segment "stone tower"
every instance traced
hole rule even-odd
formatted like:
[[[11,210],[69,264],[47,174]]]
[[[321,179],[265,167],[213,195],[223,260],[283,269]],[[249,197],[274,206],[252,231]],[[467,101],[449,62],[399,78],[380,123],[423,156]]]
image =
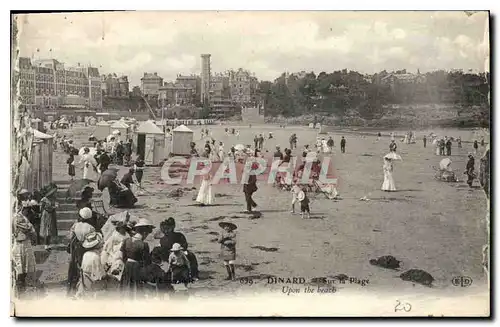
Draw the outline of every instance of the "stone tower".
[[[200,99],[201,103],[204,103],[206,99],[207,101],[209,96],[211,74],[210,63],[210,59],[211,55],[209,54],[202,54],[201,56],[202,60],[201,69],[201,93],[200,91],[201,97]]]

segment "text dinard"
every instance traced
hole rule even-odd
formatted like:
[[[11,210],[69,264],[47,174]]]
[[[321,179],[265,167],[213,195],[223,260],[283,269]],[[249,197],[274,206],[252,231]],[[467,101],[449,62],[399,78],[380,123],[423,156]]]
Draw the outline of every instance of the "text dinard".
[[[348,277],[339,279],[337,278],[328,279],[330,278],[315,278],[309,282],[315,282],[321,284],[325,284],[329,285],[334,284],[357,284],[361,286],[366,286],[370,283],[368,279],[362,279],[355,277]],[[273,277],[267,277],[267,284],[306,284],[307,280],[302,277],[291,277],[287,278]]]

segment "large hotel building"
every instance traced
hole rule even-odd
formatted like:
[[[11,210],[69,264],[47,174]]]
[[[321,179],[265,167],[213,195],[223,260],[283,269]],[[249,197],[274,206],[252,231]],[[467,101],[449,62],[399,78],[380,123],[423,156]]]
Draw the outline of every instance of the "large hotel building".
[[[35,110],[54,110],[58,108],[72,108],[79,109],[98,110],[102,109],[102,101],[101,78],[98,68],[87,66],[65,67],[64,64],[54,59],[37,60],[33,61],[29,58],[23,57],[19,59],[20,89],[21,102],[28,108]]]

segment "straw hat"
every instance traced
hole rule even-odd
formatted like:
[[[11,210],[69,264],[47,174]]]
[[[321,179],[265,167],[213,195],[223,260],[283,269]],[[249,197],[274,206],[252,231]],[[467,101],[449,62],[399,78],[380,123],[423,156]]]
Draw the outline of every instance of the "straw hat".
[[[219,225],[222,229],[223,228],[226,226],[230,227],[231,230],[233,230],[237,229],[237,226],[235,224],[228,222],[220,222]]]
[[[174,243],[171,250],[170,250],[171,252],[178,251],[182,250],[183,249],[181,245],[178,243]]]
[[[22,195],[29,194],[29,191],[26,189],[20,189],[22,190],[18,191],[18,195]]]
[[[86,235],[82,245],[83,248],[90,249],[94,248],[102,243],[102,236],[100,233],[94,232],[90,232],[90,233]]]
[[[138,224],[135,224],[134,228],[141,227],[154,227],[154,226],[148,219],[144,218],[140,218],[137,223]]]
[[[303,192],[302,190],[298,193],[297,198],[299,201],[303,201],[305,199],[305,195],[304,190]]]
[[[91,209],[87,207],[83,207],[85,208],[80,209],[79,213],[80,217],[84,220],[88,220],[88,219],[92,218],[93,214]]]

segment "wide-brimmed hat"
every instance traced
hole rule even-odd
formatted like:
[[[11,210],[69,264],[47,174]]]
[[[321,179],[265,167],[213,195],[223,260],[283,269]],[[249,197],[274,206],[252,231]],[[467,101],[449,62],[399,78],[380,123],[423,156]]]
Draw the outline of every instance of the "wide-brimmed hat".
[[[17,194],[20,195],[30,194],[28,193],[30,192],[26,189],[23,189],[19,190]]]
[[[234,223],[228,222],[220,222],[219,225],[222,229],[223,228],[226,226],[230,227],[231,230],[233,230],[237,229],[237,227]]]
[[[135,224],[133,228],[144,227],[154,227],[154,226],[148,219],[144,218],[140,218],[137,223],[138,224]]]
[[[86,220],[92,218],[93,214],[91,209],[87,207],[85,207],[79,210],[79,216],[84,220]]]
[[[174,243],[170,251],[172,252],[177,251],[183,250],[182,246],[178,243]]]
[[[94,248],[102,243],[103,239],[101,234],[96,232],[90,232],[90,233],[86,235],[82,245],[83,248],[90,249]]]
[[[301,190],[298,194],[297,197],[297,198],[299,201],[303,201],[305,198],[305,192]]]

